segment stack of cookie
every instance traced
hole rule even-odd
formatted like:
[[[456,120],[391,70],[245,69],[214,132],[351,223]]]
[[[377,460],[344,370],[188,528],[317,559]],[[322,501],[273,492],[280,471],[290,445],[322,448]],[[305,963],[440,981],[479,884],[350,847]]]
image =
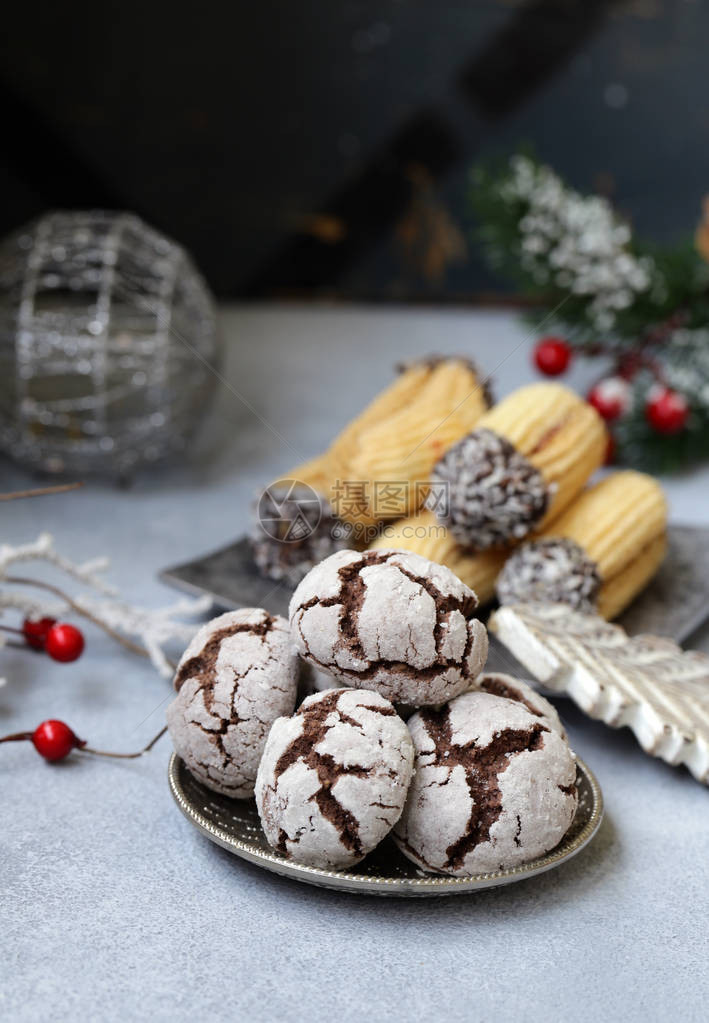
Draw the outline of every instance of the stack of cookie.
[[[554,708],[523,682],[506,676],[481,674],[487,655],[487,631],[475,615],[477,595],[447,568],[413,553],[342,550],[313,568],[294,591],[288,621],[254,609],[221,616],[198,633],[179,663],[175,683],[178,693],[166,716],[176,750],[191,771],[210,789],[239,799],[255,795],[265,835],[275,851],[298,862],[329,869],[355,866],[390,832],[405,855],[425,870],[460,876],[512,867],[550,851],[563,838],[577,810],[576,762]],[[335,687],[306,698],[296,712],[298,658],[329,674]],[[402,703],[417,709],[406,725],[396,706]]]
[[[449,447],[472,430],[490,406],[490,394],[474,365],[462,357],[434,358],[419,361],[403,368],[397,380],[374,399],[370,405],[343,430],[324,454],[293,469],[289,475],[310,485],[330,501],[340,518],[362,532],[364,527],[411,514],[419,508],[425,497],[424,485],[428,483],[434,465]]]
[[[522,387],[493,407],[489,393],[472,363],[458,356],[414,362],[341,432],[324,454],[293,469],[287,477],[312,490],[303,502],[303,521],[317,520],[317,525],[303,530],[301,539],[270,537],[258,526],[253,533],[254,560],[264,575],[296,584],[315,563],[340,547],[409,550],[448,567],[477,593],[483,605],[496,595],[502,600],[558,599],[578,608],[596,607],[603,616],[616,617],[648,582],[661,562],[665,548],[666,508],[657,482],[638,473],[620,473],[596,486],[586,486],[605,458],[607,436],[603,420],[589,404],[562,384],[545,382]]]
[[[585,402],[562,385],[545,383],[521,388],[483,416],[476,429],[450,448],[433,468],[429,508],[384,528],[372,548],[412,550],[450,567],[487,602],[497,595],[501,602],[561,601],[580,609],[596,608],[606,618],[616,617],[654,576],[666,552],[667,507],[660,485],[649,476],[633,471],[619,472],[592,486],[584,486],[603,461],[606,444],[605,428],[598,414]]]

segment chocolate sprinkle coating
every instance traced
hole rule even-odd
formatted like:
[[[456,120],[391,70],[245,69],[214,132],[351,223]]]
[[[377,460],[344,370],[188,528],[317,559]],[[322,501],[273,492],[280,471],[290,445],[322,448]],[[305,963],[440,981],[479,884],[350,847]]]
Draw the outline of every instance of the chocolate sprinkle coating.
[[[548,487],[541,473],[503,437],[488,429],[480,428],[467,435],[449,449],[434,467],[432,475],[433,490],[429,498],[429,506],[460,544],[476,550],[484,550],[524,538],[541,519],[547,510],[550,495]],[[440,490],[435,484],[448,484],[447,507],[440,507]]]
[[[273,486],[262,496],[258,510],[260,516],[268,516],[268,532],[256,516],[249,539],[254,560],[260,573],[273,581],[284,580],[295,587],[312,567],[334,552],[349,546],[348,528],[334,514],[329,502],[309,487],[303,487],[302,491],[294,490],[288,497],[284,491],[282,497]],[[274,500],[279,501],[277,508]]]
[[[601,584],[601,579],[596,565],[579,544],[568,538],[546,538],[524,544],[506,562],[496,585],[498,600],[503,604],[536,602],[565,604],[576,610],[594,610]]]

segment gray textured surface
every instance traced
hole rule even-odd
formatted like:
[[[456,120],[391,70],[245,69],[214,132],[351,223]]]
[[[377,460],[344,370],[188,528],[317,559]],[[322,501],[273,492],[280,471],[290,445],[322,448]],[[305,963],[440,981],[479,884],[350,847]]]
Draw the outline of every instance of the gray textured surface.
[[[563,868],[515,886],[454,899],[392,903],[326,892],[285,881],[238,861],[200,836],[175,808],[166,783],[168,747],[163,739],[151,756],[135,762],[72,760],[51,768],[23,744],[0,749],[2,901],[0,1015],[12,1020],[124,1019],[409,1020],[705,1020],[709,995],[705,956],[708,897],[709,795],[686,774],[644,756],[627,731],[613,732],[558,700],[572,743],[598,776],[606,799],[607,817],[593,844]],[[228,313],[223,326],[232,341],[225,376],[296,451],[289,448],[224,388],[191,462],[136,481],[129,491],[91,484],[84,493],[0,506],[0,540],[15,542],[49,528],[69,555],[112,554],[114,580],[139,602],[158,603],[171,595],[156,579],[160,569],[230,542],[245,530],[248,499],[260,482],[316,450],[379,384],[383,367],[402,357],[434,350],[465,350],[490,370],[524,341],[519,327],[509,315],[395,310],[361,312],[249,308]],[[30,727],[49,716],[63,717],[96,746],[135,749],[159,728],[170,689],[146,666],[87,628],[88,652],[75,666],[60,666],[12,649],[0,652],[7,687],[0,691],[0,727],[3,732]],[[668,483],[674,521],[709,526],[709,467]],[[499,394],[529,378],[527,347],[521,347],[496,373]],[[0,462],[1,489],[27,484],[29,476]],[[570,379],[583,386],[597,370],[578,368]],[[709,632],[694,641],[709,650]]]

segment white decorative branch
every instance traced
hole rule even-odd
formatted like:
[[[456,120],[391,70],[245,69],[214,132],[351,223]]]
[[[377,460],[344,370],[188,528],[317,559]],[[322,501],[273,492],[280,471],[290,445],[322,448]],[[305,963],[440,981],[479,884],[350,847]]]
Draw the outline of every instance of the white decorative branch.
[[[71,610],[84,616],[132,651],[148,658],[162,675],[169,677],[175,668],[165,653],[165,645],[175,640],[184,648],[201,623],[185,622],[182,618],[200,616],[211,610],[211,598],[181,599],[163,608],[149,609],[134,606],[117,596],[115,588],[107,584],[98,574],[108,567],[108,558],[98,558],[77,565],[57,552],[52,536],[44,533],[35,541],[18,546],[0,545],[0,614],[4,608],[16,610],[24,617],[61,617]],[[52,583],[22,575],[15,575],[13,567],[35,561],[51,565],[72,579],[90,587],[108,598],[98,602],[93,594],[71,595]],[[27,592],[33,587],[50,597]]]

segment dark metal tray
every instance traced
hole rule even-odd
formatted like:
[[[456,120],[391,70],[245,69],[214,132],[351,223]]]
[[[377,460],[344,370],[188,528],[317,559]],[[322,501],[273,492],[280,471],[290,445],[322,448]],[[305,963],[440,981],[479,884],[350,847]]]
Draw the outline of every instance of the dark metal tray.
[[[401,854],[389,836],[363,861],[350,871],[331,871],[299,864],[270,849],[262,829],[254,800],[235,800],[212,792],[196,780],[174,753],[169,764],[169,782],[172,795],[186,818],[208,838],[234,854],[276,874],[321,887],[378,896],[434,896],[458,894],[513,883],[557,867],[581,851],[597,833],[603,814],[603,801],[599,785],[589,768],[579,758],[577,765],[578,808],[573,822],[560,844],[546,855],[514,868],[466,877],[451,877],[426,874]]]
[[[669,530],[669,548],[665,562],[653,581],[617,621],[630,634],[647,633],[669,637],[681,644],[709,618],[709,529],[679,526],[671,526]],[[160,576],[165,582],[192,593],[211,595],[217,605],[228,609],[243,606],[263,607],[272,613],[286,615],[292,588],[286,583],[275,583],[260,576],[254,564],[247,538],[242,538],[234,543],[195,560],[167,568]],[[489,670],[502,670],[502,666],[489,663]]]

